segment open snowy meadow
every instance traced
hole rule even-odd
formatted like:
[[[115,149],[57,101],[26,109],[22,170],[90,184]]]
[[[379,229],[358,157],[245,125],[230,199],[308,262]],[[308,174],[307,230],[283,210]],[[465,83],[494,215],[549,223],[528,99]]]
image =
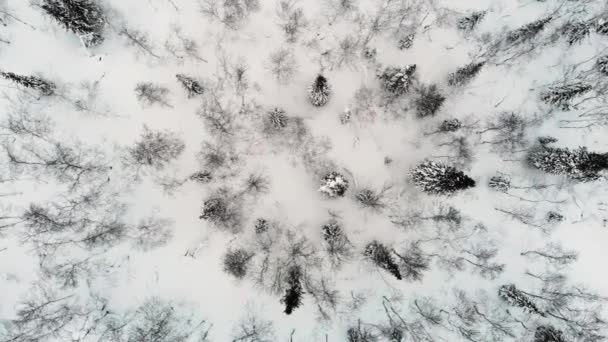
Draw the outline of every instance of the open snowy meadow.
[[[600,342],[608,336],[608,4],[602,0],[0,0],[0,342],[555,342]]]

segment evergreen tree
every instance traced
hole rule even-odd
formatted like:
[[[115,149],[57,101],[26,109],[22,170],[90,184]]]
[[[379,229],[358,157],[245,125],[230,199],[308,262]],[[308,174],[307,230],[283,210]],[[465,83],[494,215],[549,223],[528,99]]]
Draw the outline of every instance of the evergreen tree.
[[[18,75],[14,73],[10,72],[1,72],[0,70],[0,75],[4,78],[17,84],[27,88],[33,89],[39,91],[41,95],[46,96],[50,96],[54,94],[56,89],[56,85],[51,82],[35,76],[28,76]]]
[[[506,37],[506,42],[509,44],[518,44],[529,41],[545,28],[545,27],[552,19],[552,17],[546,17],[548,18],[541,19],[525,25],[508,33]]]
[[[508,192],[511,186],[510,179],[503,175],[502,174],[495,176],[491,177],[488,183],[489,187],[497,191],[506,193],[507,192]]]
[[[422,118],[423,117],[432,116],[436,114],[439,109],[440,109],[446,98],[440,93],[435,85],[428,86],[430,87],[421,86],[418,97],[414,101],[417,112],[417,116]]]
[[[410,33],[412,34],[408,34],[403,37],[399,39],[398,44],[398,48],[401,50],[412,48],[415,37],[415,33]]]
[[[459,19],[457,26],[459,30],[466,31],[470,31],[474,29],[477,25],[485,16],[486,12],[484,11],[477,11]]]
[[[380,80],[383,89],[392,95],[397,96],[407,93],[412,82],[413,77],[416,70],[416,65],[412,64],[401,68],[395,67],[378,68],[376,75]]]
[[[300,267],[296,265],[289,268],[286,281],[288,286],[286,290],[285,294],[281,301],[285,306],[284,313],[288,315],[290,314],[297,308],[302,304],[302,300],[303,290],[301,282],[301,276],[302,276]]]
[[[576,82],[562,86],[550,87],[546,90],[541,93],[541,100],[546,103],[553,106],[565,111],[570,110],[572,106],[571,101],[574,97],[585,93],[592,89],[591,85],[579,82]]]
[[[455,119],[447,119],[443,121],[439,127],[439,131],[442,132],[454,132],[461,128],[462,127],[462,123],[459,119],[453,118]]]
[[[545,316],[532,301],[528,298],[526,294],[516,288],[515,284],[505,284],[500,287],[498,293],[499,297],[506,302],[511,305],[519,307],[529,312]]]
[[[244,278],[247,273],[248,267],[249,262],[253,256],[253,254],[241,248],[237,248],[239,249],[229,250],[224,256],[223,261],[224,271],[230,274],[239,279]]]
[[[191,98],[198,95],[202,95],[204,93],[204,89],[203,87],[198,81],[193,78],[183,74],[176,74],[176,78],[187,91],[188,93],[188,97]]]
[[[323,238],[325,242],[325,250],[332,259],[330,260],[334,266],[339,266],[344,259],[350,256],[351,245],[341,226],[334,220],[333,220],[322,227]]]
[[[198,217],[201,219],[213,221],[223,221],[225,216],[228,215],[228,210],[227,205],[222,198],[210,198],[203,203],[203,207],[201,215]]]
[[[527,163],[531,166],[547,173],[554,174],[562,174],[581,181],[591,181],[596,180],[600,177],[599,172],[608,168],[608,153],[603,154],[587,151],[586,147],[580,147],[574,151],[567,148],[557,148],[539,144],[529,151],[527,157]]]
[[[552,326],[546,326],[542,325],[537,327],[534,336],[534,342],[566,342],[562,332]]]
[[[399,280],[403,279],[402,278],[399,268],[389,250],[386,246],[377,241],[371,241],[365,248],[364,255],[372,260],[379,267],[384,269],[390,273],[394,276]]]
[[[208,171],[198,171],[189,176],[189,180],[204,184],[210,183],[213,178],[212,174]]]
[[[466,189],[475,186],[475,181],[464,173],[451,166],[441,163],[430,161],[425,161],[414,168],[411,173],[414,183],[424,191],[430,194],[445,195],[452,195],[457,191]]]
[[[341,174],[334,171],[327,174],[323,179],[319,191],[324,193],[330,197],[342,197],[345,193],[349,186],[348,180]]]
[[[312,85],[308,89],[308,96],[309,100],[314,106],[319,107],[324,106],[328,102],[330,97],[332,93],[331,87],[328,82],[327,78],[322,75],[318,75]]]
[[[102,32],[106,22],[104,16],[102,8],[95,1],[89,0],[44,0],[40,7],[68,30],[79,36],[85,47],[92,47],[100,44],[104,40]]]
[[[451,86],[459,86],[464,85],[469,82],[480,72],[482,68],[485,64],[485,62],[473,62],[459,69],[455,72],[449,75],[448,80],[448,84]]]
[[[561,30],[562,35],[564,35],[569,45],[572,45],[581,41],[585,38],[590,34],[591,26],[590,24],[583,22],[569,22],[562,27]]]
[[[269,227],[269,223],[266,219],[262,218],[257,218],[254,225],[254,229],[256,234],[260,234],[268,231]]]
[[[598,34],[601,34],[608,35],[608,19],[604,18],[600,18],[595,25],[595,29]]]
[[[598,69],[603,75],[608,76],[608,55],[600,57],[596,62],[596,65]]]

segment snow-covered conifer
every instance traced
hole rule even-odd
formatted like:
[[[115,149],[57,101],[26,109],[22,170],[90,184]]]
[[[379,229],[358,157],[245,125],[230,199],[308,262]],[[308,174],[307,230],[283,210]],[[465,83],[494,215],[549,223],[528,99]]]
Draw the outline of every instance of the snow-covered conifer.
[[[541,93],[540,97],[542,101],[548,104],[556,107],[562,110],[570,110],[572,107],[571,100],[575,97],[579,95],[583,94],[592,89],[591,85],[580,82],[575,82],[577,83],[573,83],[561,86],[550,87]]]
[[[499,297],[506,302],[511,305],[519,307],[531,313],[540,314],[538,315],[544,316],[544,313],[537,307],[535,303],[530,300],[527,295],[518,289],[516,287],[514,284],[505,284],[500,287],[498,293]]]
[[[314,106],[319,107],[324,106],[328,102],[332,92],[331,88],[326,77],[322,75],[318,75],[313,83],[309,86],[308,91],[308,96],[309,100]]]
[[[249,262],[253,256],[253,254],[242,248],[236,249],[231,249],[224,255],[223,262],[224,271],[230,274],[239,279],[244,278],[247,273],[248,266]]]
[[[374,262],[378,267],[382,268],[390,273],[398,279],[401,280],[402,278],[399,268],[394,259],[390,251],[386,246],[381,243],[377,241],[372,241],[366,245],[364,255]]]
[[[206,184],[210,182],[213,178],[212,174],[208,171],[198,171],[189,176],[189,180],[204,184]]]
[[[564,220],[564,216],[561,214],[557,212],[553,211],[549,211],[546,216],[546,218],[547,222],[552,223],[556,223],[561,222]]]
[[[458,29],[462,30],[463,31],[470,31],[474,29],[477,25],[484,17],[486,13],[485,11],[476,11],[464,17],[460,18],[457,25]]]
[[[595,31],[600,34],[608,35],[608,18],[600,18],[595,25]]]
[[[462,127],[462,123],[459,119],[453,118],[455,119],[445,119],[441,124],[439,127],[439,131],[442,132],[454,132],[461,128]]]
[[[549,17],[538,20],[525,25],[508,33],[506,37],[506,42],[509,44],[519,44],[530,40],[543,30],[548,23],[554,18]]]
[[[204,89],[202,85],[195,79],[191,77],[184,74],[176,74],[177,79],[183,87],[187,90],[188,94],[188,97],[191,98],[198,95],[202,95],[204,93]]]
[[[598,69],[603,75],[608,76],[608,55],[606,55],[601,57],[596,61],[596,65]]]
[[[4,78],[24,87],[36,90],[42,95],[46,96],[50,96],[54,94],[56,89],[56,85],[51,82],[35,76],[30,76],[18,75],[14,73],[10,72],[5,72],[1,71],[0,75]]]
[[[349,186],[349,182],[343,175],[339,173],[334,171],[329,173],[322,179],[322,183],[319,189],[320,192],[324,193],[331,198],[344,196],[345,193]]]
[[[534,342],[567,342],[563,335],[562,331],[557,329],[552,326],[546,325],[539,325],[536,329],[534,336]]]
[[[488,186],[493,189],[500,192],[504,192],[506,193],[510,189],[511,185],[510,179],[506,175],[500,174],[499,175],[491,177],[488,183]]]
[[[389,93],[396,96],[404,94],[408,92],[410,84],[412,83],[412,79],[416,69],[416,65],[412,64],[401,68],[397,67],[392,67],[378,68],[376,75],[380,80],[384,90]]]
[[[465,84],[469,82],[480,72],[482,68],[485,64],[485,62],[473,62],[457,70],[449,75],[448,80],[448,84],[451,86],[460,86]]]
[[[418,117],[423,117],[432,116],[436,114],[443,104],[446,98],[439,92],[436,85],[432,85],[428,87],[421,86],[419,93],[417,97],[414,101]]]
[[[286,290],[285,294],[281,300],[285,307],[284,313],[288,315],[292,313],[295,309],[299,307],[302,303],[303,290],[301,280],[302,275],[301,268],[296,265],[289,268],[286,281],[288,286]]]
[[[268,231],[269,227],[269,223],[266,219],[262,218],[257,218],[254,225],[254,229],[256,234],[260,234]]]
[[[562,35],[564,35],[569,45],[572,45],[576,43],[580,42],[590,34],[591,28],[591,24],[584,22],[569,22],[562,27],[561,30]]]
[[[543,145],[537,145],[528,152],[527,159],[528,164],[533,167],[550,174],[562,174],[574,179],[582,181],[593,181],[600,177],[599,173],[608,168],[608,154],[589,152],[584,146],[574,150],[566,148],[559,148]]]
[[[412,48],[415,37],[415,33],[411,33],[406,35],[400,39],[399,38],[398,44],[398,48],[401,50]]]
[[[104,40],[103,32],[106,22],[103,11],[97,1],[87,0],[43,0],[40,7],[68,30],[76,34],[81,40],[85,47],[92,47],[100,44]]]
[[[431,161],[425,161],[414,168],[411,173],[412,178],[414,183],[425,192],[430,194],[445,195],[451,195],[460,190],[463,190],[475,186],[475,181],[464,173],[451,166],[442,163]]]

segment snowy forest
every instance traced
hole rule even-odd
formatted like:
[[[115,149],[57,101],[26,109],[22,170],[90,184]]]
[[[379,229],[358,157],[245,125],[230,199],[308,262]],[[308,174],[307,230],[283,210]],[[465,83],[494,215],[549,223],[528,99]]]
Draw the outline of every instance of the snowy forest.
[[[608,340],[608,274],[602,265],[608,258],[608,4],[605,0],[0,0],[0,342],[596,342]]]

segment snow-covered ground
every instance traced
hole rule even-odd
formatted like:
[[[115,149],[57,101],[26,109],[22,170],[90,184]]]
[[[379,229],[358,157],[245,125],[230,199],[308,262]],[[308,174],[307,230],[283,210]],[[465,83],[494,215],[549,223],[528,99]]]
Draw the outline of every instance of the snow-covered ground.
[[[602,262],[607,258],[606,140],[608,72],[598,61],[608,54],[608,6],[597,0],[104,0],[95,3],[103,10],[103,40],[94,46],[83,47],[82,34],[66,29],[44,7],[80,2],[81,0],[0,0],[0,71],[31,75],[56,85],[52,95],[2,75],[0,183],[0,341],[599,341],[606,332],[604,297],[608,296],[608,279]],[[580,146],[597,153],[595,160],[577,154],[561,161],[575,170],[550,172],[527,161],[531,150],[553,151],[545,157],[551,165],[564,147],[574,151]],[[419,164],[431,160],[465,174],[462,177],[448,170],[447,182],[439,184],[429,175],[433,167],[420,169],[421,181],[413,174]],[[544,96],[550,88],[581,84],[585,90],[553,103]],[[326,77],[328,103],[310,103],[318,74]],[[471,62],[484,64],[460,84],[450,79]],[[415,65],[411,76],[391,75],[387,84],[380,72]],[[185,75],[204,89],[191,95],[175,75]],[[141,144],[145,132],[173,143],[173,150],[156,140]],[[498,176],[511,181],[505,192],[491,186]],[[461,128],[448,130],[441,124],[457,118]],[[408,88],[396,94],[394,76]],[[544,145],[537,138],[550,136],[558,141]],[[506,295],[504,285],[515,284],[517,290]],[[142,83],[157,88],[142,94]],[[600,166],[589,173],[587,160]],[[548,328],[561,338],[541,334]],[[596,178],[584,182],[573,174]],[[269,223],[257,230],[260,217]],[[327,226],[340,227],[336,237]]]

